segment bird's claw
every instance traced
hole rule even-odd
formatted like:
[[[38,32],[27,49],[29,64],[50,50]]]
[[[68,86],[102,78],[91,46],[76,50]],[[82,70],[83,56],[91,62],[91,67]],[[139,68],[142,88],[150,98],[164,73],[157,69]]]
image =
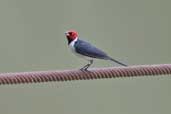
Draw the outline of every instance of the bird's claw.
[[[87,73],[91,73],[92,72],[87,69],[83,68],[79,69],[83,72]]]
[[[86,67],[85,69],[84,67],[79,70],[83,71],[88,71]]]

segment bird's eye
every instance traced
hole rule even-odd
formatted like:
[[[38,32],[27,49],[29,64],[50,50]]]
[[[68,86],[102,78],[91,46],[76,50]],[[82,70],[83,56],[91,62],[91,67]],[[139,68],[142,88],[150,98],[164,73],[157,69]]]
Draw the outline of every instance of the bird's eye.
[[[70,35],[72,35],[72,32],[69,32]]]

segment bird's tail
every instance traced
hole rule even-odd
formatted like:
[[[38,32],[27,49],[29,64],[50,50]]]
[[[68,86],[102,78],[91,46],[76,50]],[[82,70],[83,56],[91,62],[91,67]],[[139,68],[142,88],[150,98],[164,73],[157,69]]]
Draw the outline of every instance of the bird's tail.
[[[129,66],[127,65],[122,63],[112,58],[110,58],[108,59],[114,62],[123,66]]]

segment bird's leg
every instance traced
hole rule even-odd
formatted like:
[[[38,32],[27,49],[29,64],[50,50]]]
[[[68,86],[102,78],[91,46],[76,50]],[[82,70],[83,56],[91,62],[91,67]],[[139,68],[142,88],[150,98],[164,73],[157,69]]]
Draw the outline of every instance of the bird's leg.
[[[93,60],[88,61],[91,62],[85,65],[85,66],[80,69],[80,70],[84,71],[88,71],[86,70],[93,64]]]
[[[93,64],[93,60],[90,60],[90,63],[85,66],[84,70],[86,70]]]

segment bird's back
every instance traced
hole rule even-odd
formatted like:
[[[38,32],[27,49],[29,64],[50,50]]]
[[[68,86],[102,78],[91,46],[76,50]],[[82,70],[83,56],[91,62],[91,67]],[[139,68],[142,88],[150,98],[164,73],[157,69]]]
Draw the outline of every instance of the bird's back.
[[[85,56],[94,58],[103,59],[109,59],[108,55],[106,53],[99,49],[87,42],[79,39],[75,42],[75,50],[76,52]]]

